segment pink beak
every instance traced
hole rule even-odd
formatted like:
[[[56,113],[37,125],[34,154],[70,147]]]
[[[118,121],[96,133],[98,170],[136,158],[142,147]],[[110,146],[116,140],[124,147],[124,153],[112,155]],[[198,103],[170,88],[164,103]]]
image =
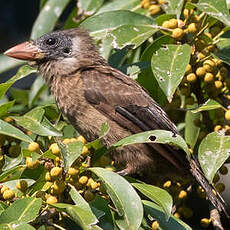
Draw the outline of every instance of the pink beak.
[[[4,54],[10,57],[18,59],[32,61],[43,58],[44,57],[44,53],[43,53],[38,49],[39,48],[32,43],[34,42],[25,42],[11,48],[7,50]]]

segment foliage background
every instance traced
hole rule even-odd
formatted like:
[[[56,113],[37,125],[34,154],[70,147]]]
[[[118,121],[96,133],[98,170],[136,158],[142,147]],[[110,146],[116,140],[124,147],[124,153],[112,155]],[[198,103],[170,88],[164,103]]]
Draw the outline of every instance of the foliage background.
[[[201,211],[192,206],[193,216],[189,205],[195,200],[198,204],[205,203],[197,194],[196,189],[188,190],[188,182],[177,188],[178,181],[171,181],[176,191],[172,191],[162,184],[157,184],[165,190],[151,185],[147,185],[130,178],[124,178],[103,168],[114,167],[110,161],[106,164],[98,164],[97,160],[106,152],[100,144],[100,140],[87,144],[76,138],[71,142],[65,144],[60,140],[76,137],[77,133],[64,122],[57,109],[47,87],[39,74],[30,89],[19,89],[10,87],[16,82],[29,82],[27,76],[37,71],[27,66],[22,66],[10,80],[0,85],[1,104],[0,109],[1,157],[1,178],[0,229],[10,229],[16,225],[16,229],[46,229],[50,227],[62,229],[151,229],[151,224],[157,220],[161,229],[191,229],[187,224],[196,229],[200,228],[200,219],[209,215],[206,204]],[[209,181],[213,182],[216,174],[221,175],[226,168],[222,166],[229,159],[229,119],[226,115],[229,104],[228,74],[220,80],[215,73],[215,80],[212,85],[206,85],[205,78],[200,78],[194,82],[189,82],[187,67],[190,63],[194,74],[199,67],[205,66],[205,61],[220,57],[221,61],[215,68],[226,68],[229,63],[229,33],[230,15],[225,1],[202,0],[198,2],[169,0],[167,6],[161,5],[160,11],[156,12],[150,6],[146,7],[138,0],[121,1],[85,0],[74,1],[66,0],[41,0],[39,4],[40,12],[32,26],[30,38],[35,39],[45,33],[55,29],[76,27],[80,24],[89,30],[100,48],[101,54],[116,68],[120,69],[148,89],[153,98],[162,105],[177,124],[185,140],[180,137],[172,139],[169,132],[155,131],[128,138],[117,143],[113,147],[140,142],[148,142],[150,134],[156,136],[155,142],[177,144],[189,155],[192,150],[196,154]],[[164,22],[173,18],[182,18],[186,24],[175,26],[183,30],[183,36],[174,36],[172,28],[162,28]],[[24,63],[0,55],[0,74]],[[84,176],[104,186],[105,192],[86,184],[79,189],[79,180]],[[44,176],[57,166],[62,172],[49,180]],[[201,21],[196,22],[199,27],[196,31],[189,30],[189,25],[195,22],[194,15],[201,16]],[[8,190],[13,191],[15,197],[6,198],[1,186],[7,186]],[[176,213],[181,215],[181,220],[171,214],[173,201],[171,194],[177,207]],[[214,26],[219,26],[220,31],[210,38],[208,35]],[[83,154],[83,147],[94,148],[96,153]],[[79,170],[78,175],[74,177],[68,173],[70,167]],[[186,8],[190,13],[193,8],[195,13],[187,18],[182,12]],[[101,136],[106,135],[110,128],[105,124],[102,128]],[[94,158],[92,168],[87,165],[88,154]],[[189,194],[185,199],[178,199],[181,190]],[[16,184],[23,180],[27,184],[24,190]],[[56,197],[58,202],[48,202],[48,195]],[[223,85],[222,89],[213,88],[217,80]],[[39,143],[39,148],[31,150],[30,143]],[[52,144],[58,145],[58,154],[52,149]],[[189,89],[189,93],[182,93],[184,88]],[[203,60],[198,58],[200,53],[204,55]],[[201,48],[197,42],[204,41]],[[10,97],[5,96],[9,88]],[[85,194],[93,196],[90,200]],[[55,193],[56,184],[60,185]],[[50,212],[51,205],[53,209],[54,214]],[[196,91],[197,86],[202,94]],[[228,186],[222,183],[219,187]],[[13,42],[18,43],[18,37]],[[34,4],[31,8],[38,8]],[[208,69],[209,74],[214,72]],[[215,129],[218,124],[220,129]],[[193,122],[198,121],[198,125]]]

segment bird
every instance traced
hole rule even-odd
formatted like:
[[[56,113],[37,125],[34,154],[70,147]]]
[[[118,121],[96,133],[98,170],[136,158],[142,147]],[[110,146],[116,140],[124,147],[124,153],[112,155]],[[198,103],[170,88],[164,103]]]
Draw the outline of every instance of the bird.
[[[36,66],[48,85],[56,101],[57,105],[62,113],[75,128],[78,132],[84,136],[88,141],[92,141],[99,137],[100,128],[103,123],[107,123],[110,129],[107,135],[101,139],[103,143],[107,148],[123,138],[140,132],[159,129],[171,131],[174,136],[180,135],[175,125],[169,118],[165,112],[138,82],[116,69],[110,66],[104,58],[100,55],[96,46],[92,38],[86,30],[79,27],[71,29],[50,32],[35,40],[28,41],[15,46],[7,50],[4,54],[10,57],[28,61],[30,65]],[[149,144],[135,144],[116,149],[111,152],[111,156],[120,170],[119,173],[122,175],[143,174],[147,177],[155,177],[164,176],[167,171],[176,171],[194,178],[203,188],[206,192],[208,198],[214,207],[222,214],[229,218],[228,208],[226,203],[218,193],[214,194],[213,187],[208,181],[203,173],[198,161],[192,154],[190,160],[184,152],[172,146],[153,143]]]

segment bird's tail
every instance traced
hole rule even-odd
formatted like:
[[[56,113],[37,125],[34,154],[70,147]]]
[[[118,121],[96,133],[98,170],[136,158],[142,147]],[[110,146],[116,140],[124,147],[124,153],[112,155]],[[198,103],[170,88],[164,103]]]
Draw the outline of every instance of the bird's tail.
[[[224,215],[225,219],[226,219],[230,220],[230,218],[229,207],[221,196],[209,182],[202,171],[200,165],[198,161],[195,157],[192,156],[190,160],[190,170],[192,174],[197,181],[202,187],[205,191],[208,198],[212,204],[218,211],[222,215]]]

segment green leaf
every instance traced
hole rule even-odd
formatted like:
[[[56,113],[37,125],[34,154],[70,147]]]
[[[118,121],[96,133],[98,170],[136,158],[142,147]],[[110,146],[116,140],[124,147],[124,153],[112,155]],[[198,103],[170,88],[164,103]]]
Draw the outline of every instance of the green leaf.
[[[110,171],[103,168],[93,167],[95,168],[90,168],[89,170],[96,174],[102,181],[103,185],[104,185],[107,192],[114,204],[121,219],[122,218],[123,219],[128,227],[127,229],[133,230],[138,229],[139,229],[143,216],[143,209],[140,198],[136,192],[130,184],[122,177],[115,173]]]
[[[79,0],[78,3],[78,7],[83,10],[85,14],[89,15],[93,14],[96,10],[100,8],[100,7],[103,3],[104,0]]]
[[[217,132],[213,132],[209,134],[208,134],[202,141],[199,147],[198,154],[198,159],[200,163],[202,169],[206,177],[209,181],[211,184],[214,177],[214,176],[218,170],[228,158],[230,155],[230,136],[226,136],[222,133]]]
[[[13,224],[27,223],[33,220],[37,217],[38,214],[42,204],[42,200],[40,198],[30,197],[26,197],[28,198],[24,198],[17,200],[10,205],[0,216],[0,223],[3,224],[8,224],[15,223]]]
[[[121,147],[132,144],[145,143],[152,143],[169,144],[173,144],[179,147],[184,150],[187,154],[189,157],[190,155],[190,153],[187,145],[184,139],[179,135],[175,134],[170,131],[162,130],[152,130],[154,131],[149,131],[143,132],[126,137],[114,144],[113,145],[112,147],[118,148],[116,147]]]
[[[107,201],[100,196],[98,194],[95,199],[90,202],[91,207],[95,207],[96,208],[104,213],[105,214],[98,218],[100,220],[98,225],[103,229],[114,229],[113,226],[114,225],[111,213],[111,210],[110,210],[108,201]]]
[[[167,191],[155,186],[147,184],[136,183],[132,183],[133,186],[137,189],[143,194],[150,199],[160,206],[164,211],[166,215],[166,219],[168,220],[170,216],[172,209],[173,201],[171,196]]]
[[[88,18],[82,23],[81,22],[81,27],[82,27],[90,31],[92,36],[94,36],[98,38],[102,38],[106,36],[108,31],[112,32],[111,31],[123,25],[148,25],[153,23],[152,19],[151,19],[147,17],[133,12],[122,10],[118,11],[111,11],[102,13]]]
[[[217,19],[227,25],[230,26],[230,17],[229,12],[227,8],[226,0],[217,0],[219,1],[213,0],[200,0],[199,3],[195,4],[199,10],[204,12],[212,17]]]
[[[1,134],[13,137],[20,140],[31,143],[32,141],[33,143],[33,141],[30,137],[23,133],[23,132],[12,125],[2,120],[0,120],[0,134]]]
[[[31,39],[36,39],[44,34],[53,30],[58,19],[61,15],[65,8],[68,4],[71,1],[69,0],[48,0],[40,12],[33,26],[31,34]]]
[[[118,10],[129,10],[131,11],[135,9],[140,3],[140,1],[138,0],[125,0],[127,1],[121,0],[111,0],[113,1],[109,1],[104,4],[103,5],[99,10],[97,13],[98,14],[104,12]]]
[[[16,225],[18,226],[15,228],[13,229],[18,230],[35,230],[35,228],[30,225],[26,223],[22,223],[24,224]]]
[[[190,46],[186,44],[183,45],[166,45],[158,50],[153,54],[151,62],[153,72],[159,85],[167,97],[168,101],[171,102],[174,94],[181,81],[182,80],[185,73],[186,68],[189,63],[191,51],[190,53]]]
[[[167,0],[167,4],[163,5],[163,7],[167,14],[175,14],[179,19],[181,12],[182,8],[184,4],[184,0]]]
[[[13,104],[14,106],[15,101],[13,100],[14,101],[10,101],[0,105],[0,117],[1,117],[7,114],[9,109],[12,108]]]
[[[63,134],[62,133],[55,129],[53,125],[50,123],[46,117],[44,117],[44,113],[45,113],[44,109],[38,107],[36,108],[22,116],[12,116],[12,117],[16,122],[16,123],[24,128],[29,130],[32,131],[32,132],[42,136],[60,136]]]
[[[19,180],[20,180],[22,179],[18,179],[14,180],[11,180],[0,184],[8,186],[9,188],[13,190],[16,189],[16,185]],[[23,177],[23,180],[27,182],[28,186],[29,187],[35,183],[35,180],[31,179],[24,179]]]
[[[197,113],[199,112],[212,110],[217,109],[222,107],[218,102],[212,99],[208,99],[205,103],[199,106],[197,107],[199,108],[191,109],[192,114],[193,113]]]
[[[0,216],[1,214],[8,206],[5,202],[1,201],[0,202]]]
[[[8,157],[9,156],[5,155],[5,163],[3,169],[2,167],[2,171],[5,171],[10,169],[13,168],[18,165],[22,162],[23,158],[22,154],[19,154],[19,156],[14,158]]]
[[[98,149],[98,148],[102,147],[101,144],[101,139],[105,136],[106,136],[110,129],[109,125],[107,123],[103,123],[101,127],[101,129],[99,134],[99,138],[89,143],[87,143],[87,147],[90,148]]]
[[[188,145],[193,149],[197,141],[199,134],[200,130],[200,126],[199,128],[194,122],[197,120],[200,120],[201,116],[201,114],[199,113],[195,113],[195,114],[190,111],[188,111],[186,112],[185,121],[185,140]]]
[[[79,224],[83,230],[90,230],[92,226],[96,224],[99,221],[93,215],[92,210],[90,213],[89,209],[85,209],[84,207],[81,207],[74,205],[63,203],[56,203],[58,204],[53,204],[52,206],[60,210],[65,212],[70,216],[72,220]]]
[[[139,75],[137,81],[145,88],[146,88],[151,95],[158,103],[163,104],[162,102],[166,101],[165,95],[164,94],[162,90],[158,86],[158,84],[155,77],[153,75],[153,71],[152,73],[151,68],[144,70]],[[161,36],[161,37],[157,39],[145,49],[141,56],[141,61],[147,61],[150,63],[152,56],[163,44],[170,44],[175,43],[175,41],[171,36],[167,35],[165,36]]]
[[[2,181],[10,175],[14,173],[23,169],[24,168],[26,167],[22,165],[19,165],[15,167],[5,171],[4,172],[0,174],[0,181]]]
[[[24,61],[20,61],[13,58],[8,57],[2,54],[0,56],[0,74],[9,70],[23,64],[24,63],[25,63]]]
[[[158,221],[159,225],[160,225],[161,229],[166,230],[191,230],[193,229],[179,219],[176,218],[172,215],[171,214],[169,220],[166,220],[165,217],[164,210],[154,203],[146,200],[143,200],[144,207],[145,213],[147,216],[151,216]]]
[[[64,168],[67,169],[71,166],[74,162],[81,154],[83,146],[84,146],[82,142],[71,142],[67,144],[66,145],[59,141],[58,140],[58,145],[61,150],[62,155],[64,160]]]
[[[28,98],[29,90],[20,89],[12,87],[9,90],[12,97],[15,101],[15,102],[20,104],[24,106],[28,105]]]
[[[214,55],[216,57],[220,59],[225,63],[229,65],[230,65],[230,57],[229,53],[230,51],[230,47],[225,47],[223,48],[218,50]]]
[[[6,92],[16,81],[21,79],[31,74],[31,73],[35,73],[36,71],[35,69],[29,66],[25,65],[21,67],[20,67],[15,76],[14,76],[6,82],[5,83],[1,83],[0,86],[0,99]]]
[[[144,42],[151,36],[156,32],[159,30],[155,27],[150,25],[123,25],[113,30],[110,34],[113,38],[113,42],[112,43],[114,48],[119,49],[121,49],[125,47],[126,46],[132,46],[133,49],[137,48],[139,46]]]
[[[92,219],[90,221],[90,223],[97,223],[98,221],[97,217],[94,215],[93,211],[86,200],[79,194],[75,187],[74,187],[70,185],[71,189],[69,193],[72,199],[75,204],[75,206],[76,206],[83,209],[88,213],[87,216],[88,219]],[[83,217],[79,217],[84,220],[85,217],[81,216]]]

